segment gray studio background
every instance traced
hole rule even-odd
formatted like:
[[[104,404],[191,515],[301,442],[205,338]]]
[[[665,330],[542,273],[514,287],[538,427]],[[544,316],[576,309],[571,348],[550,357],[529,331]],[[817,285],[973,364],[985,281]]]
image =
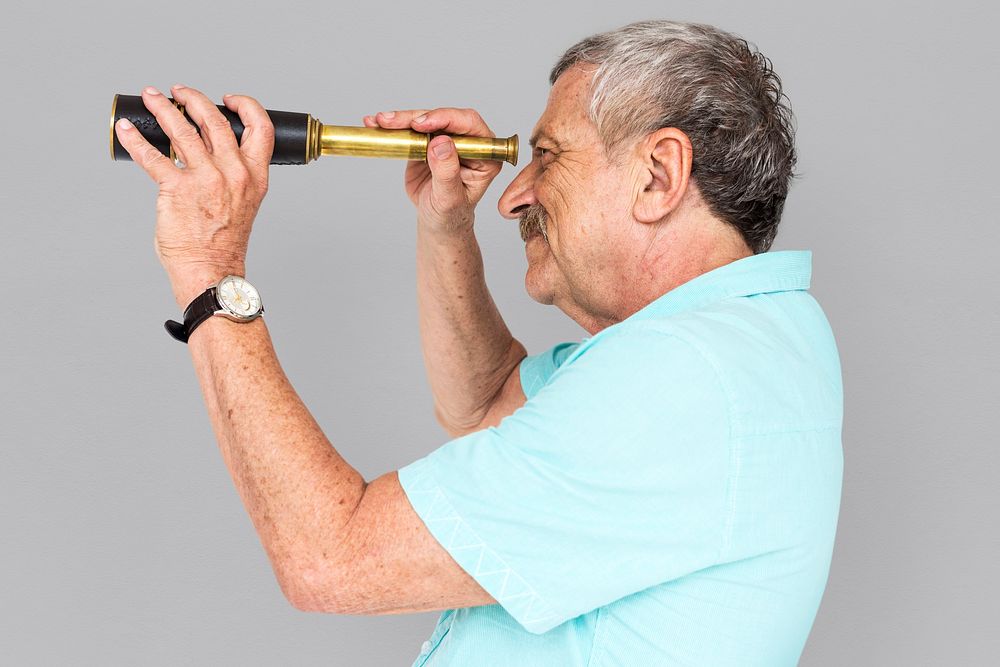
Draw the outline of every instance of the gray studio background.
[[[216,448],[185,347],[167,338],[161,322],[177,315],[168,284],[152,252],[155,187],[137,167],[108,158],[108,115],[113,94],[179,82],[202,89],[218,100],[228,91],[256,95],[268,108],[307,112],[333,124],[359,124],[362,115],[383,109],[445,105],[476,106],[499,134],[527,137],[546,100],[548,69],[564,48],[585,35],[651,16],[710,22],[744,35],[773,59],[797,114],[801,175],[790,196],[776,248],[814,250],[814,293],[828,313],[841,347],[846,388],[845,477],[840,527],[829,585],[802,660],[802,665],[986,665],[1000,652],[998,593],[998,317],[996,251],[998,247],[995,10],[984,3],[751,2],[367,3],[256,4],[176,1],[157,3],[7,5],[1,31],[3,97],[0,178],[0,281],[3,303],[0,373],[0,663],[16,665],[409,665],[437,615],[360,618],[303,614],[284,601]],[[402,162],[325,158],[306,167],[277,167],[252,239],[248,273],[264,294],[268,322],[286,372],[336,446],[368,479],[408,463],[446,440],[432,415],[417,335],[414,281],[414,215],[402,189]],[[516,171],[507,166],[481,206],[477,228],[493,293],[511,328],[532,353],[586,334],[560,313],[532,302],[523,292],[524,254],[514,225],[500,219],[493,205]]]

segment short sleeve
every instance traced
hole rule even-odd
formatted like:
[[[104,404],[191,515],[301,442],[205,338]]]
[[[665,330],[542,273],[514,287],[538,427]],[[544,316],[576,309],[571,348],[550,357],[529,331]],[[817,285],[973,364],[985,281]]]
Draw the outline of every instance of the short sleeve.
[[[727,400],[714,369],[694,348],[679,339],[654,329],[632,329],[601,335],[564,361],[558,370],[526,403],[498,425],[455,439],[398,472],[400,482],[414,508],[434,537],[526,630],[537,634],[620,598],[717,563],[724,539],[730,455]]]
[[[580,345],[580,343],[561,343],[538,355],[529,356],[522,360],[519,369],[522,388],[527,398],[533,397],[549,380],[553,374]]]

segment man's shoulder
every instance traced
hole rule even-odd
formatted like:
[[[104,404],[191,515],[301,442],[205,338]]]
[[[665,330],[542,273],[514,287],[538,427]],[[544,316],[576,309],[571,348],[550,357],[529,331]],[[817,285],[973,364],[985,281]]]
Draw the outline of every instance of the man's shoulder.
[[[568,368],[585,361],[589,363],[602,363],[609,366],[618,363],[638,364],[655,368],[657,363],[685,361],[692,362],[704,357],[698,346],[691,344],[696,338],[684,329],[676,326],[668,319],[633,322],[623,322],[603,330],[591,337],[561,349],[560,368]]]
[[[841,420],[843,395],[838,351],[832,333],[821,308],[806,291],[727,299],[698,309],[662,317],[647,317],[633,322],[625,320],[573,348],[563,361],[567,367],[590,354],[603,358],[606,364],[633,363],[639,372],[654,375],[664,384],[671,384],[679,365],[700,369],[720,385],[737,423],[752,431],[821,428]]]

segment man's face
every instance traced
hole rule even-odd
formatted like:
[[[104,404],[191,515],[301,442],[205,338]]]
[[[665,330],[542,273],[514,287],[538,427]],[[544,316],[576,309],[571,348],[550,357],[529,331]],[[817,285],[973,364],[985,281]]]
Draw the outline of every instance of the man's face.
[[[628,257],[621,241],[630,230],[632,206],[635,200],[635,165],[624,159],[619,165],[610,163],[596,129],[588,117],[590,70],[575,66],[563,74],[552,87],[546,107],[532,135],[532,159],[505,191],[498,204],[501,214],[510,219],[521,219],[522,235],[525,239],[528,267],[525,281],[528,294],[539,303],[556,305],[572,316],[580,311],[600,316],[613,304]]]

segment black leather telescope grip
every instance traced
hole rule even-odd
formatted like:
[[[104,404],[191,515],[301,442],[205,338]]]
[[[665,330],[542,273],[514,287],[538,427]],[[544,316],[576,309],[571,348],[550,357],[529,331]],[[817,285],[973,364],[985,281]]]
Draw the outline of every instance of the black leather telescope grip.
[[[305,113],[266,110],[274,125],[275,135],[275,144],[271,164],[306,164],[307,132],[309,115]],[[154,117],[143,104],[141,96],[124,95],[118,94],[116,100],[113,122],[117,122],[121,118],[127,118],[151,144],[165,155],[170,156],[170,141]],[[241,141],[245,128],[237,114],[222,106],[217,107],[229,121],[238,141]],[[115,133],[112,130],[112,151],[114,160],[131,160],[129,154],[120,144]],[[189,119],[195,129],[200,131],[197,125]]]

